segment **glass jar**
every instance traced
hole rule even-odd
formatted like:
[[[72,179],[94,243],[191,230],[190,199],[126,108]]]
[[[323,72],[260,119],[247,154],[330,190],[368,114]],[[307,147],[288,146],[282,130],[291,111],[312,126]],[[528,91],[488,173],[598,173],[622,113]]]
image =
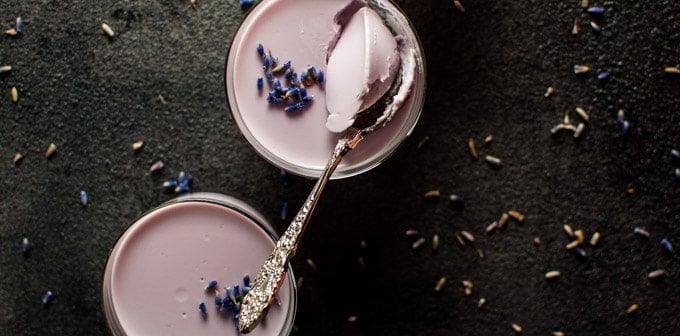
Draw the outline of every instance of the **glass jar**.
[[[110,333],[116,335],[238,335],[232,311],[221,311],[215,304],[215,295],[225,296],[225,287],[243,286],[244,274],[256,275],[263,260],[267,258],[275,246],[276,235],[270,224],[254,209],[240,200],[225,195],[210,193],[196,193],[171,200],[148,212],[135,221],[118,239],[109,256],[103,278],[103,309]],[[293,326],[297,299],[293,273],[290,267],[278,296],[278,303],[273,304],[265,320],[252,334],[257,335],[289,335]],[[210,280],[218,280],[218,286],[206,289]],[[202,301],[207,307],[203,314],[198,307]]]
[[[262,59],[255,50],[259,43],[282,63],[289,60],[298,73],[311,64],[319,70],[325,70],[327,46],[332,37],[334,15],[352,1],[346,0],[263,0],[253,7],[238,29],[231,43],[226,62],[225,85],[231,114],[241,133],[258,154],[276,166],[297,175],[314,178],[319,177],[335,146],[339,135],[328,131],[325,126],[327,113],[323,84],[309,86],[307,90],[313,101],[300,110],[286,113],[281,105],[266,103],[267,88],[258,90],[256,83],[259,77],[266,77],[263,68]],[[424,52],[413,26],[394,2],[387,0],[372,0],[367,3],[383,20],[386,25],[415,56],[415,69],[413,85],[410,94],[395,116],[385,127],[374,132],[343,159],[332,178],[349,177],[366,171],[378,165],[391,155],[413,130],[423,108],[426,82]],[[286,79],[280,78],[285,85]]]

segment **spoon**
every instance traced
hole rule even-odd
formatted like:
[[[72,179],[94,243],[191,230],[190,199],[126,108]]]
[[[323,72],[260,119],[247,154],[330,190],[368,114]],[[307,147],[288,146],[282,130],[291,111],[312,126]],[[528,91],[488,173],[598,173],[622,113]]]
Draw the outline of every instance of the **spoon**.
[[[357,114],[353,124],[342,133],[328,162],[315,185],[308,196],[304,204],[277,243],[275,248],[271,254],[266,260],[255,278],[250,289],[243,299],[238,317],[238,327],[240,332],[247,333],[253,330],[263,318],[274,299],[285,277],[288,262],[295,254],[301,237],[311,218],[311,215],[326,184],[344,156],[353,149],[370,133],[386,125],[392,118],[399,107],[395,102],[395,97],[404,97],[404,90],[411,90],[407,85],[401,86],[402,76],[397,76],[390,88],[377,103]]]

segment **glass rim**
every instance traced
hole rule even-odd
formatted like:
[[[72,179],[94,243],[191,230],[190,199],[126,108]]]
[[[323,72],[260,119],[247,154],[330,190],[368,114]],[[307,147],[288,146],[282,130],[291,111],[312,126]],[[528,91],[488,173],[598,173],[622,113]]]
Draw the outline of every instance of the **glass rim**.
[[[420,84],[412,89],[409,99],[415,99],[410,108],[408,118],[403,127],[394,138],[387,142],[385,149],[376,153],[364,160],[351,166],[338,167],[329,179],[333,180],[351,177],[366,172],[378,166],[392,155],[405,141],[411,134],[416,126],[424,107],[426,91],[426,63],[424,49],[414,26],[403,10],[392,0],[367,0],[367,3],[377,5],[385,11],[385,3],[394,9],[389,11],[391,15],[398,17],[399,21],[404,22],[405,31],[416,49],[416,81]],[[240,114],[233,87],[229,81],[229,77],[235,69],[229,64],[234,62],[237,49],[242,39],[242,29],[249,16],[268,0],[262,0],[248,10],[243,19],[239,24],[230,43],[225,61],[224,82],[227,104],[229,108],[229,112],[241,135],[252,149],[261,157],[276,167],[296,175],[309,178],[318,178],[324,168],[309,168],[284,159],[275,154],[264,145],[250,132]],[[329,158],[333,149],[330,149],[328,154]]]

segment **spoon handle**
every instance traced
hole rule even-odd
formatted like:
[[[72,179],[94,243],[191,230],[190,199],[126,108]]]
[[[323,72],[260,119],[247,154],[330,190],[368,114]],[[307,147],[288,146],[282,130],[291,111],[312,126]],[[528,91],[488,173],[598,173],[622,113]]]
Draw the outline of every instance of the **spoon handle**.
[[[350,128],[339,139],[331,156],[319,179],[311,191],[304,204],[277,243],[275,248],[271,254],[266,260],[253,281],[250,289],[243,299],[240,312],[238,316],[238,327],[240,332],[246,333],[252,331],[264,316],[268,308],[273,301],[285,277],[289,260],[294,256],[301,237],[310,220],[311,215],[326,184],[344,156],[363,139],[364,133],[354,128]]]

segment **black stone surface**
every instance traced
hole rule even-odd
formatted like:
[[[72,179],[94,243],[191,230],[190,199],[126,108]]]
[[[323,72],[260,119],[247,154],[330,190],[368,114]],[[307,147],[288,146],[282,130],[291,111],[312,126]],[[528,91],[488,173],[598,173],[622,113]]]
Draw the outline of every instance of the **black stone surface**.
[[[297,275],[305,278],[299,297],[295,335],[511,335],[511,321],[523,327],[525,335],[547,335],[558,329],[569,335],[672,335],[679,327],[678,259],[663,252],[658,241],[665,236],[680,247],[680,183],[672,176],[680,161],[671,159],[670,149],[680,147],[680,77],[664,74],[663,67],[680,65],[680,1],[590,1],[605,7],[601,34],[592,33],[579,0],[521,1],[464,0],[464,14],[449,1],[396,1],[410,17],[422,40],[427,58],[428,90],[424,112],[414,132],[395,155],[369,173],[330,183],[293,263]],[[264,213],[281,232],[288,223],[278,219],[281,199],[288,199],[293,210],[301,204],[314,181],[293,177],[288,187],[279,183],[278,170],[259,157],[240,135],[229,114],[223,84],[224,61],[231,38],[244,14],[237,1],[199,0],[200,10],[192,11],[189,1],[0,1],[0,29],[12,28],[14,16],[25,18],[24,34],[0,37],[0,63],[15,67],[0,78],[0,191],[0,335],[106,335],[101,307],[100,284],[106,257],[115,240],[138,215],[171,198],[159,184],[183,170],[195,175],[193,190],[218,192],[240,197]],[[565,222],[590,234],[599,230],[602,242],[582,260],[564,249],[569,240],[561,229]],[[591,119],[581,140],[575,141],[567,132],[552,137],[549,130],[577,105],[589,110]],[[504,232],[486,236],[483,228],[512,208],[527,215],[523,225],[512,221]],[[466,139],[475,138],[480,153],[501,157],[504,166],[496,170],[469,155]],[[474,247],[458,246],[454,233],[464,229],[477,236]],[[628,135],[622,136],[614,115],[622,107],[631,126]],[[418,251],[409,247],[418,237],[405,236],[406,229],[416,229],[428,242]],[[647,279],[648,271],[663,267],[670,276],[654,284]],[[444,198],[452,192],[465,196],[465,207],[456,209]],[[595,72],[578,78],[572,71],[573,64],[589,64]],[[148,166],[159,158],[167,164],[159,175],[149,175]],[[437,202],[425,202],[423,193],[439,188],[444,196]],[[25,257],[18,248],[23,237],[31,239],[34,249]],[[77,201],[80,188],[88,189],[91,204],[83,208]],[[53,303],[45,307],[39,301],[47,288],[56,293]],[[642,240],[633,234],[633,226],[647,227],[652,237]],[[99,27],[106,20],[118,35],[109,40]],[[42,153],[52,141],[59,147],[55,156],[46,160]],[[472,297],[464,297],[461,279],[474,282]],[[550,269],[563,273],[557,281],[547,282],[542,275]],[[600,83],[594,74],[608,68],[612,80]],[[18,87],[20,99],[15,105],[8,98],[11,85]],[[145,138],[145,147],[134,155],[129,144]],[[442,275],[449,280],[440,294],[432,289]],[[580,18],[579,36],[570,36],[573,18]],[[17,167],[10,162],[15,151],[26,155]],[[439,251],[432,250],[431,236],[441,236]],[[557,88],[552,98],[542,97],[548,85]],[[487,134],[495,135],[491,145],[479,146]],[[641,306],[635,314],[624,314],[633,302]],[[319,270],[314,272],[304,260],[312,257]],[[483,309],[475,308],[480,296],[489,301]],[[431,139],[423,149],[416,146],[425,135]],[[534,236],[543,240],[539,248],[531,244]],[[481,260],[476,250],[481,248],[487,256]],[[366,270],[356,261],[365,258]]]

